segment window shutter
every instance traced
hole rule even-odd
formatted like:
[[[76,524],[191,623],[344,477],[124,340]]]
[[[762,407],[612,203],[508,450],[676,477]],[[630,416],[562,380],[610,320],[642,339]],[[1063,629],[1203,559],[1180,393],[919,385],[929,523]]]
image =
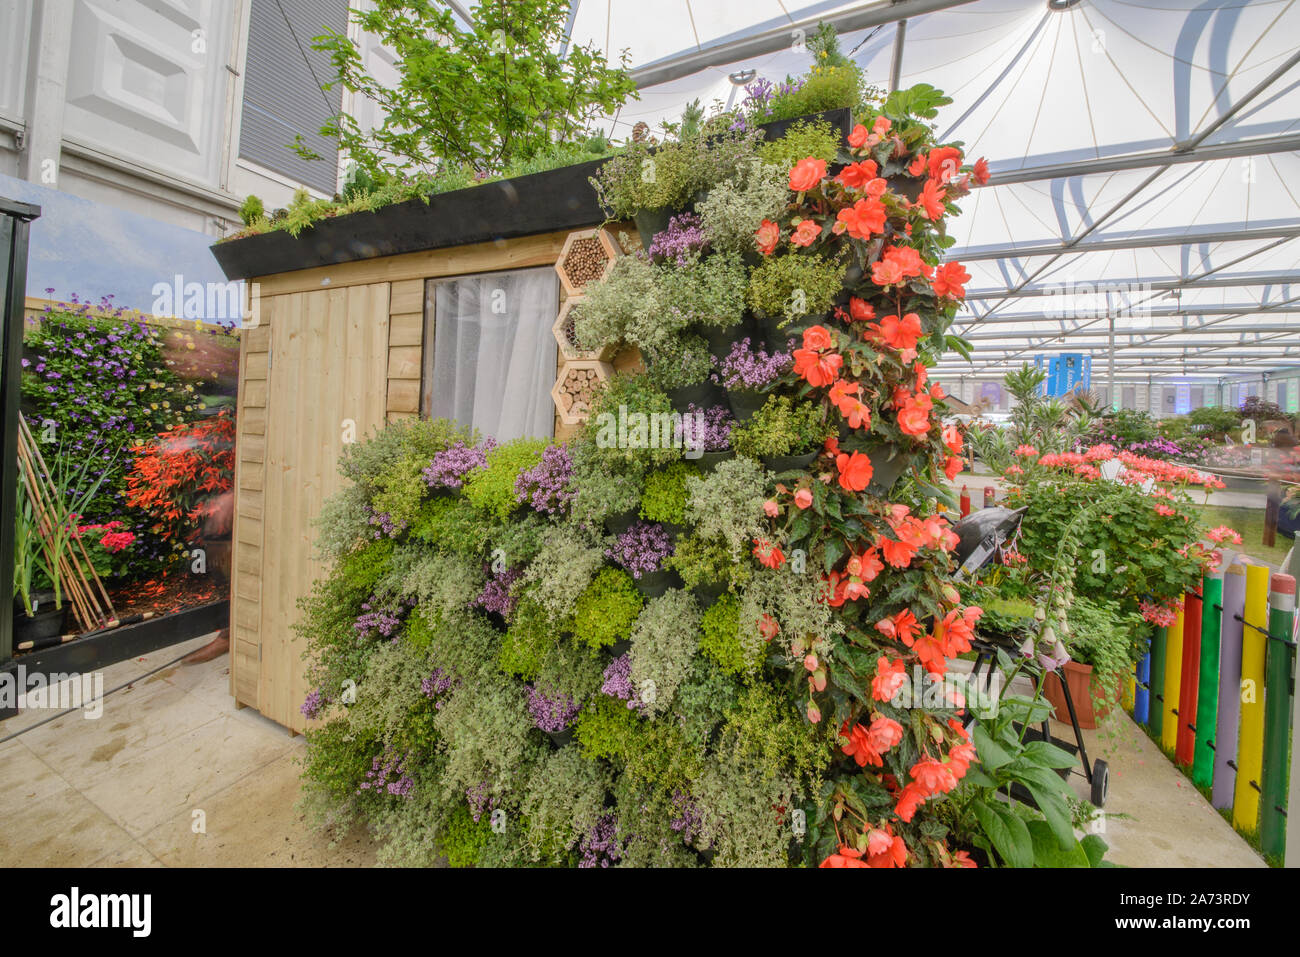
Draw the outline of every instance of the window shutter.
[[[326,53],[312,49],[313,39],[331,29],[341,33],[347,29],[348,0],[252,0],[251,7],[240,140],[240,156],[327,194],[335,193],[337,185],[337,140],[321,136],[320,127],[341,108],[341,91],[337,86],[322,92],[321,87],[335,78],[335,72]],[[289,149],[298,134],[308,147],[324,158],[318,161],[305,160]]]

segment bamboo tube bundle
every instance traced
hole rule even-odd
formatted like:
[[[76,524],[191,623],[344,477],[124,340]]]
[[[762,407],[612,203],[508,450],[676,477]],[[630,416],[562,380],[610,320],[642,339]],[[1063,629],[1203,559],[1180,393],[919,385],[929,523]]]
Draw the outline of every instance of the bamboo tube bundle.
[[[95,570],[84,544],[74,528],[68,527],[75,519],[61,497],[38,445],[24,416],[19,414],[18,463],[37,517],[39,530],[50,568],[58,575],[60,590],[66,593],[73,611],[83,631],[102,629],[117,617],[106,589]],[[60,538],[66,538],[66,546],[60,547]]]

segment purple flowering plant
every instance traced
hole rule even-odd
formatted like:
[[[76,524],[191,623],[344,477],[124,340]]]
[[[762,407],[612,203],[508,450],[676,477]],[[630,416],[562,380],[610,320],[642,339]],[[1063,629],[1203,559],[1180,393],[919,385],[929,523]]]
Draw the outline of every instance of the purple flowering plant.
[[[482,445],[470,446],[463,442],[457,442],[448,448],[434,454],[430,463],[421,473],[426,484],[431,488],[459,489],[463,486],[465,478],[472,470],[486,468],[487,455],[496,445],[495,440],[489,438]]]
[[[524,503],[540,513],[553,514],[564,512],[576,496],[573,480],[573,466],[566,444],[548,445],[542,453],[541,460],[534,466],[521,472],[515,479],[515,493],[519,502]]]
[[[688,405],[680,427],[683,431],[683,442],[690,448],[701,448],[706,452],[718,452],[727,450],[731,443],[731,433],[737,424],[729,408],[722,405],[715,405],[707,409],[697,408],[693,403]]]
[[[722,357],[713,357],[717,371],[711,376],[714,382],[732,390],[743,390],[764,391],[790,370],[793,364],[793,355],[791,350],[769,352],[752,344],[750,338],[746,337],[733,343],[728,353]]]
[[[709,247],[709,239],[702,227],[700,217],[692,213],[684,213],[671,217],[667,228],[653,236],[648,253],[649,259],[657,264],[669,263],[683,267],[688,265]]]
[[[657,522],[637,521],[617,537],[614,545],[606,550],[605,555],[622,567],[636,579],[660,570],[664,560],[673,553],[674,548],[667,530]]]
[[[545,732],[555,734],[565,731],[577,717],[580,711],[580,704],[568,695],[553,688],[542,688],[528,685],[528,710],[535,726]]]

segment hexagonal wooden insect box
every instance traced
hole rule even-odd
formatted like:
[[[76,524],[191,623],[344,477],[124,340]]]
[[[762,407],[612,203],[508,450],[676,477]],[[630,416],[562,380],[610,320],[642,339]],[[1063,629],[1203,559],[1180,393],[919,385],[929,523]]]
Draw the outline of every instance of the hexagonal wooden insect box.
[[[620,252],[616,243],[604,229],[598,228],[572,232],[567,237],[555,266],[567,297],[581,294],[587,283],[606,276]]]
[[[564,425],[576,425],[585,421],[589,415],[597,389],[613,375],[613,369],[610,364],[599,360],[584,359],[566,362],[561,368],[551,394]]]
[[[600,350],[592,351],[582,350],[575,340],[574,331],[575,307],[585,299],[581,296],[574,296],[567,299],[561,307],[556,320],[551,329],[562,357],[567,361],[593,359],[608,361],[616,349],[616,344],[609,344]]]

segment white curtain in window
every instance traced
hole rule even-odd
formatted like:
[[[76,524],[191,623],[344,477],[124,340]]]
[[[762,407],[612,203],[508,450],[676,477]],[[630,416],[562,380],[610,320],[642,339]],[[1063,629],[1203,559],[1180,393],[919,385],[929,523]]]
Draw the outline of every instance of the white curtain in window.
[[[425,351],[423,410],[427,416],[449,418],[478,429],[484,437],[493,437],[502,442],[525,436],[546,437],[553,435],[554,409],[550,394],[556,375],[557,347],[551,332],[558,310],[558,279],[552,267],[496,273],[431,282],[426,292],[426,343],[432,341],[434,349]]]

